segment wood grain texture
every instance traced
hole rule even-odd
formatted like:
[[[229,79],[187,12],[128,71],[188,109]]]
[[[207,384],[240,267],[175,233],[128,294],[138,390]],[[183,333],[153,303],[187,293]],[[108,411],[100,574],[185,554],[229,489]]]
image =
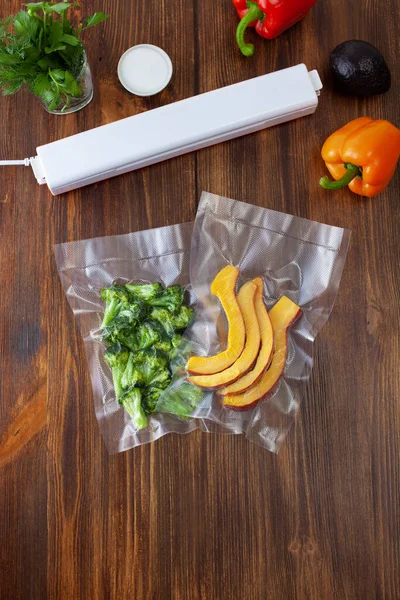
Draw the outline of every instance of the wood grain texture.
[[[399,247],[398,242],[400,169],[387,190],[374,200],[362,200],[345,190],[329,195],[317,187],[318,178],[326,172],[318,152],[326,136],[347,121],[361,115],[387,118],[399,126],[399,0],[367,1],[319,0],[309,16],[274,42],[254,38],[258,49],[253,59],[243,59],[235,47],[236,14],[229,0],[136,0],[86,0],[85,9],[111,12],[112,20],[87,33],[87,46],[95,83],[95,100],[82,113],[62,117],[48,116],[28,93],[0,100],[0,158],[31,156],[36,145],[170,102],[300,62],[319,70],[325,86],[316,115],[188,155],[54,199],[35,183],[28,169],[1,170],[0,202],[0,600],[83,599],[188,600],[340,600],[399,599],[400,591]],[[314,372],[298,417],[278,457],[238,437],[204,435],[198,431],[186,437],[168,436],[153,444],[111,458],[103,445],[95,418],[83,346],[57,276],[52,248],[58,242],[129,232],[193,219],[202,189],[353,230],[352,240],[336,306],[316,343]],[[393,87],[386,95],[368,99],[343,98],[332,91],[327,65],[333,46],[350,38],[368,39],[383,51],[392,70]],[[120,54],[133,43],[149,42],[162,46],[171,56],[175,71],[169,88],[152,99],[133,98],[119,86],[115,70]],[[19,9],[17,0],[2,0],[2,17]]]

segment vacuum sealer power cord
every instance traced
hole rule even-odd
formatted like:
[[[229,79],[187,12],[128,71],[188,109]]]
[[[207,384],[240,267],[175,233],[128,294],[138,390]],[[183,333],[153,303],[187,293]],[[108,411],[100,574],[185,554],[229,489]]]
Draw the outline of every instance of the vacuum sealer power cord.
[[[25,167],[31,166],[38,183],[41,184],[46,184],[46,178],[40,161],[36,155],[36,157],[26,158],[22,160],[0,160],[0,166],[27,166]]]
[[[26,158],[22,160],[0,160],[0,166],[31,166],[31,160],[28,158]]]

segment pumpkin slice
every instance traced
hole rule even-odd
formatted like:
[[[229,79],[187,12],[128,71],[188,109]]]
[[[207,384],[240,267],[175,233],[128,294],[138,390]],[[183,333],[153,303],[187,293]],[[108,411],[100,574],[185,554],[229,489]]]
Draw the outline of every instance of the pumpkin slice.
[[[228,368],[218,373],[211,375],[202,375],[192,376],[188,378],[189,382],[204,388],[213,388],[222,386],[234,381],[240,377],[250,369],[256,359],[259,352],[261,338],[260,337],[260,330],[255,308],[255,297],[258,288],[256,284],[251,281],[246,283],[241,287],[237,297],[238,304],[243,316],[246,334],[246,339],[243,351],[239,358]]]
[[[259,381],[240,394],[230,395],[224,396],[223,405],[230,408],[240,410],[247,410],[254,407],[259,401],[272,391],[283,373],[287,356],[287,337],[288,329],[301,313],[301,308],[284,295],[274,306],[269,313],[274,333],[274,352],[272,361],[270,367],[264,371]]]
[[[262,279],[258,277],[252,281],[257,285],[257,289],[255,299],[255,310],[260,330],[261,340],[261,348],[257,360],[253,369],[233,383],[220,391],[220,395],[236,394],[241,393],[256,382],[270,363],[273,350],[273,330],[269,316],[263,300],[263,283]]]
[[[235,291],[236,284],[239,274],[239,270],[235,267],[231,266],[227,266],[218,273],[211,286],[211,293],[219,299],[227,317],[228,325],[228,333],[227,348],[222,352],[211,357],[194,356],[190,357],[187,365],[187,372],[202,375],[209,375],[217,373],[228,368],[235,362],[242,352],[245,344],[245,329],[243,317],[236,298]]]

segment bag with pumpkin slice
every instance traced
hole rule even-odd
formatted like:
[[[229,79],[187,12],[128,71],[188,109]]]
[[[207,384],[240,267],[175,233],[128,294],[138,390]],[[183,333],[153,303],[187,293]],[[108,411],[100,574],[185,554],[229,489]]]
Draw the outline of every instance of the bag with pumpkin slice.
[[[187,334],[194,350],[180,375],[206,392],[205,400],[195,415],[202,420],[201,426],[204,431],[245,434],[247,438],[273,451],[278,451],[298,409],[312,366],[312,344],[319,330],[329,317],[339,285],[350,237],[348,231],[203,192],[197,213],[192,240],[190,273],[192,286],[198,301],[197,318]]]

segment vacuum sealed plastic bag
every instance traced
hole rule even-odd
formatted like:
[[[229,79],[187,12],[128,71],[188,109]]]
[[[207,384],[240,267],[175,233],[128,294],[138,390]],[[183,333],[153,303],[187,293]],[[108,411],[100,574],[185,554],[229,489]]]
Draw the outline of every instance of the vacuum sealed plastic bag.
[[[96,414],[104,439],[111,454],[155,440],[168,432],[187,433],[199,427],[201,422],[187,417],[202,395],[202,391],[184,382],[173,389],[163,401],[164,413],[144,414],[142,408],[144,398],[148,404],[152,400],[142,395],[149,389],[152,393],[168,387],[168,357],[171,352],[185,346],[185,340],[181,334],[193,309],[188,306],[194,302],[190,287],[189,271],[191,239],[193,224],[189,223],[123,235],[98,238],[55,245],[55,256],[60,277],[67,297],[78,323],[84,340],[93,389]],[[127,379],[126,390],[120,390],[119,402],[116,394],[117,378],[124,386]],[[174,409],[180,416],[172,415],[171,400]],[[183,406],[182,394],[189,399]],[[179,350],[176,362],[183,360]],[[139,344],[138,336],[146,341]],[[125,326],[132,319],[132,327]],[[171,294],[165,290],[170,285]],[[140,348],[136,353],[135,343]],[[138,381],[137,385],[131,385],[133,381]]]
[[[338,289],[350,238],[349,231],[206,193],[202,193],[193,233],[190,269],[191,281],[198,303],[197,318],[189,333],[196,355],[207,357],[219,356],[213,361],[195,358],[189,362],[190,380],[204,386],[206,395],[195,415],[203,420],[203,430],[238,433],[274,452],[278,451],[296,413],[312,368],[312,344],[318,332],[330,315]],[[234,285],[244,318],[239,321],[235,299],[227,299],[225,312],[220,305]],[[255,323],[255,301],[259,282],[259,325]],[[265,319],[263,359],[260,332]],[[273,339],[266,326],[275,328]],[[242,365],[236,375],[234,370],[237,365]]]

